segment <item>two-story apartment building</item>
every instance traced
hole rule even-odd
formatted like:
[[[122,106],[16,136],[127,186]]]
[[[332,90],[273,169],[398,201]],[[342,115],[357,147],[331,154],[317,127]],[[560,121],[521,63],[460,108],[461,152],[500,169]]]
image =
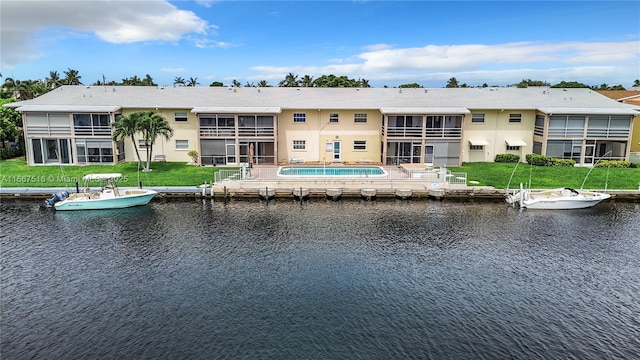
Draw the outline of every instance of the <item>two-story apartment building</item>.
[[[131,140],[113,142],[111,124],[117,117],[139,111],[155,111],[167,119],[174,131],[174,136],[168,141],[158,138],[153,153],[165,155],[167,161],[189,161],[188,150],[197,150],[203,165],[236,165],[247,163],[274,165],[286,162],[370,162],[391,165],[406,163],[424,163],[436,165],[458,165],[464,162],[493,161],[496,154],[513,153],[522,157],[531,152],[555,157],[575,159],[578,164],[589,165],[609,151],[614,159],[629,159],[633,122],[640,113],[638,106],[619,103],[588,89],[555,89],[543,87],[519,88],[435,88],[431,89],[363,88],[267,88],[89,86],[64,86],[35,99],[4,105],[14,107],[23,115],[28,164],[32,165],[114,163],[136,160]]]

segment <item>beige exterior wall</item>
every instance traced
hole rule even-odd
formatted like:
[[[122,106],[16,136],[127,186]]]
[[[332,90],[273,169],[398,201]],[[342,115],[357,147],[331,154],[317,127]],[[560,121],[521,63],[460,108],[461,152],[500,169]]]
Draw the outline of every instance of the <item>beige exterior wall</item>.
[[[168,162],[188,162],[192,159],[186,154],[191,150],[196,150],[200,155],[197,116],[197,115],[190,112],[190,109],[160,109],[155,111],[165,118],[174,131],[174,135],[168,141],[161,137],[157,138],[153,148],[153,156],[158,155],[165,155]],[[130,139],[125,139],[125,162],[137,161],[134,149]],[[187,122],[175,121],[175,112],[187,113]],[[176,140],[188,140],[188,149],[176,149]],[[123,115],[128,115],[135,112],[142,111],[151,111],[148,109],[123,109]],[[146,160],[146,150],[139,148],[142,160]],[[139,133],[136,137],[136,141],[143,139]]]
[[[631,142],[630,151],[633,152],[639,152],[640,154],[640,116],[636,116],[632,121],[633,121],[632,126],[632,131]]]
[[[376,110],[317,110],[301,109],[299,110],[284,110],[278,117],[278,149],[279,163],[287,162],[293,159],[299,159],[308,162],[336,161],[347,162],[355,162],[365,160],[373,162],[380,162],[381,146],[381,138],[382,114]],[[340,142],[340,150],[339,159],[334,159],[334,153],[326,151],[328,142],[333,146],[334,142]],[[292,120],[295,113],[306,113],[306,121],[302,123],[297,123]],[[355,113],[368,115],[366,123],[354,122]],[[293,148],[294,141],[305,141],[305,150],[298,150]],[[355,141],[366,142],[366,150],[354,150]],[[338,114],[338,122],[330,122],[330,114]]]
[[[463,137],[461,147],[461,158],[462,162],[493,162],[497,154],[505,154],[509,153],[519,155],[524,163],[526,154],[532,153],[533,141],[533,131],[536,111],[530,110],[491,110],[473,109],[471,113],[465,116],[463,123]],[[527,146],[522,146],[519,151],[512,150],[506,151],[507,141],[520,140],[525,142]],[[486,141],[489,145],[485,145],[483,151],[477,150],[470,150],[470,141]],[[474,113],[484,113],[484,123],[472,123],[471,120]],[[521,123],[516,123],[509,122],[510,114],[521,114]]]

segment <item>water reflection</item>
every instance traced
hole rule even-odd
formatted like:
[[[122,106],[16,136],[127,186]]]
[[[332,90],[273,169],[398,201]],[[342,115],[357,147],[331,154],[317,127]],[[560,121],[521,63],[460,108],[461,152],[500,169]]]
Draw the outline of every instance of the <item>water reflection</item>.
[[[0,239],[1,291],[0,345],[5,358],[360,358],[632,358],[640,346],[640,323],[635,315],[640,312],[640,219],[638,204],[603,203],[594,208],[576,211],[523,211],[498,203],[458,203],[423,201],[235,201],[227,202],[207,201],[156,201],[145,207],[103,212],[58,212],[40,209],[36,203],[11,201],[0,204]]]

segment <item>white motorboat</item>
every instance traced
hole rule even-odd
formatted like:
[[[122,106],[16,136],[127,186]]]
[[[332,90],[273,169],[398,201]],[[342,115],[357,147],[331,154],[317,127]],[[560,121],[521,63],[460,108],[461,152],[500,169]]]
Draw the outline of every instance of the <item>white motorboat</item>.
[[[553,209],[557,210],[578,209],[588,208],[596,205],[602,201],[610,198],[611,196],[605,193],[581,190],[577,190],[570,188],[563,188],[533,191],[528,189],[524,189],[521,184],[520,190],[507,195],[507,202],[511,204],[518,204],[521,208],[536,209]]]
[[[118,189],[117,182],[122,175],[118,173],[108,173],[104,174],[88,174],[83,177],[84,185],[84,190],[81,192],[70,194],[66,191],[57,192],[51,199],[45,201],[46,207],[53,207],[57,210],[91,210],[114,209],[124,208],[142,205],[146,204],[156,195],[156,191],[149,189]],[[100,191],[92,191],[89,186],[90,181],[101,181],[101,187]]]

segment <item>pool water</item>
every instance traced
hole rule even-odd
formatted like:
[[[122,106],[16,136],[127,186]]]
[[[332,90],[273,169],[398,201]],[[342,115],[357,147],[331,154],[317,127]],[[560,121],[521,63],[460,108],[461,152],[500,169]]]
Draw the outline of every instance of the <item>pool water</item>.
[[[382,167],[376,166],[283,166],[278,169],[278,176],[290,176],[294,177],[301,176],[320,176],[318,177],[327,176],[361,177],[373,176],[378,177],[386,176],[387,172]]]

